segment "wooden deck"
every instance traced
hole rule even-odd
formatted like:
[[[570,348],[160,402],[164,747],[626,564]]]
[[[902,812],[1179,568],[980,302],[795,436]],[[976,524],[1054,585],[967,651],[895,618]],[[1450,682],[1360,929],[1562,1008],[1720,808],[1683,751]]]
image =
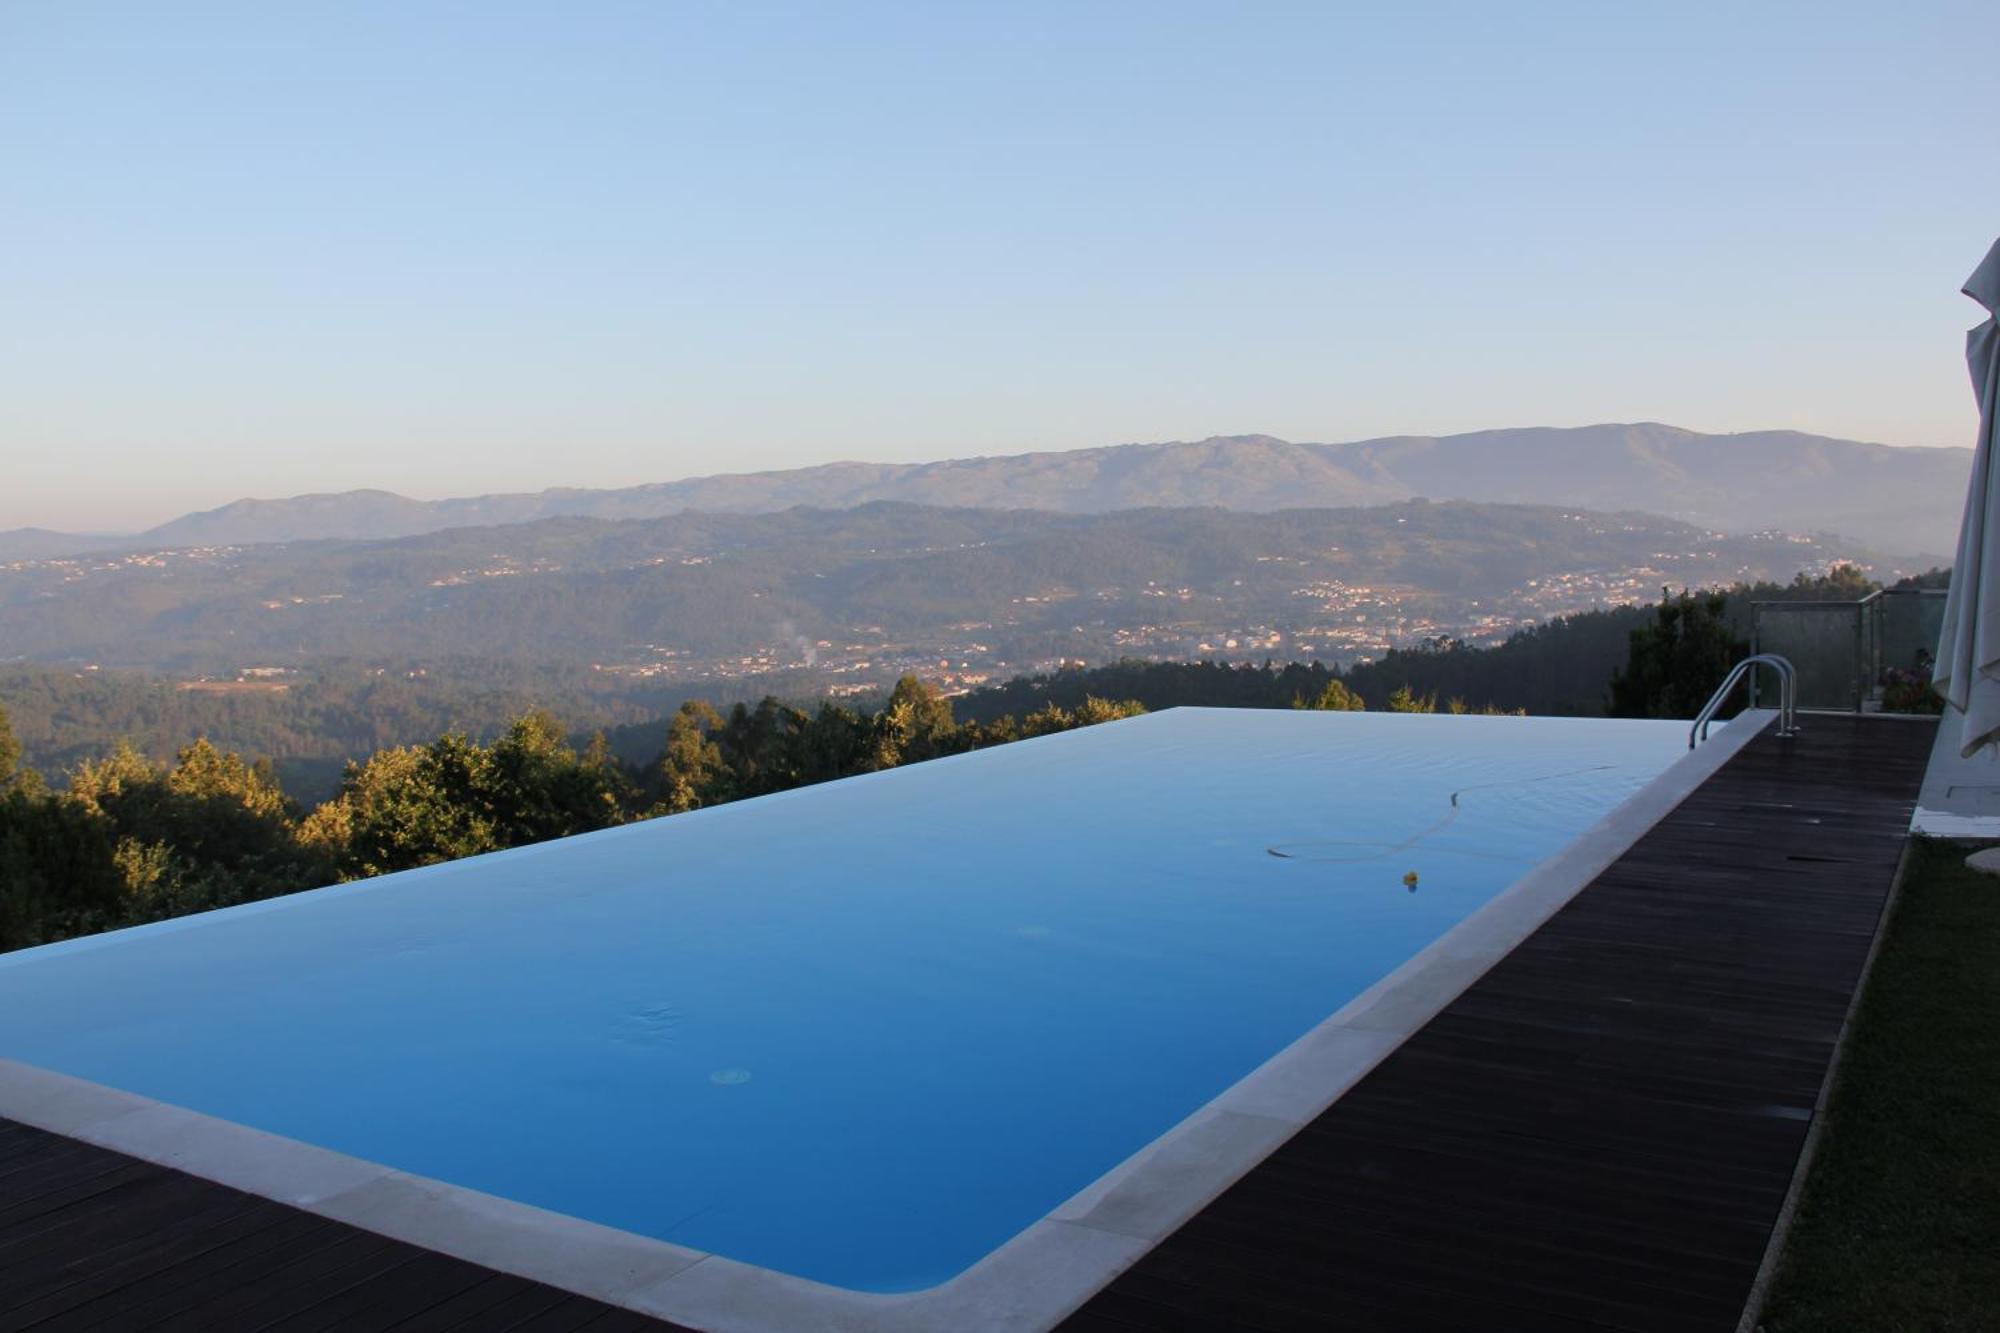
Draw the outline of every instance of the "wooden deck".
[[[173,1330],[188,1333],[233,1333],[237,1330],[434,1333],[454,1329],[557,1333],[668,1329],[669,1325],[533,1282],[474,1266],[201,1179],[19,1124],[0,1121],[0,1330]]]
[[[1723,1330],[1734,1328],[1792,1174],[1835,1041],[1890,886],[1933,731],[1922,723],[1812,716],[1796,742],[1757,739],[1538,932],[1327,1112],[1081,1309],[1065,1326],[1074,1333],[1212,1329]],[[68,1139],[0,1120],[0,1330],[616,1330],[672,1327]]]

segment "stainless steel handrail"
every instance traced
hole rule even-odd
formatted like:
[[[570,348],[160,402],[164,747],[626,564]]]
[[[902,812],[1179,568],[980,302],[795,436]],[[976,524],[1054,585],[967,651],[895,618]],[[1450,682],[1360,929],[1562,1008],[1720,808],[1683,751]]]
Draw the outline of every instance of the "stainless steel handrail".
[[[1742,660],[1733,668],[1696,717],[1690,731],[1688,747],[1692,750],[1707,737],[1708,726],[1735,686],[1759,664],[1771,666],[1779,672],[1781,686],[1778,736],[1789,737],[1797,734],[1796,715],[1796,671],[1789,659],[1777,654],[1755,654]]]

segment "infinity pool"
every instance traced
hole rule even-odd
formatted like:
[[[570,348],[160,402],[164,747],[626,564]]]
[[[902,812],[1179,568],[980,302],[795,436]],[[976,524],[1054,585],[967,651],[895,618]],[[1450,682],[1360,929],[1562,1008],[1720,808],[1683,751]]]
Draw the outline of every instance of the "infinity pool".
[[[1462,920],[1686,753],[1685,723],[1179,709],[977,753],[585,836],[0,957],[0,1055],[414,1173],[841,1288],[910,1292],[950,1279],[1189,1116]]]

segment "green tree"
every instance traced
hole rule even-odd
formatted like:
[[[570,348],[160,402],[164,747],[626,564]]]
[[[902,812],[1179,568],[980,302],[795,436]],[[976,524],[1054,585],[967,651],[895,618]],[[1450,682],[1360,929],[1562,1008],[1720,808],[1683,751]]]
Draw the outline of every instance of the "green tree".
[[[21,781],[20,761],[21,757],[21,748],[14,734],[5,707],[0,705],[0,790],[11,789]]]
[[[1871,579],[1856,565],[1845,561],[1834,565],[1823,574],[1815,576],[1802,572],[1796,575],[1788,591],[1794,596],[1822,600],[1858,600],[1879,589],[1880,585]]]
[[[740,703],[733,707],[716,739],[733,779],[733,787],[737,796],[754,796],[790,788],[798,784],[793,765],[796,753],[793,738],[809,723],[806,713],[767,696],[752,709]]]
[[[517,718],[489,751],[480,798],[486,807],[498,846],[512,847],[612,826],[622,821],[622,778],[602,753],[594,757],[579,756],[566,742],[561,725],[547,712],[536,710]]]
[[[823,701],[810,717],[800,714],[787,741],[789,770],[796,785],[828,781],[870,770],[876,755],[877,732],[874,718],[842,705]]]
[[[1073,711],[1051,704],[1027,716],[1021,723],[1020,735],[1029,737],[1070,730],[1144,713],[1145,708],[1132,700],[1114,702],[1095,695],[1087,695]]]
[[[1321,692],[1309,701],[1303,696],[1294,696],[1293,708],[1321,711],[1365,711],[1366,705],[1360,696],[1349,688],[1342,679],[1335,677],[1328,680]]]
[[[875,715],[875,739],[869,767],[881,769],[931,758],[958,750],[959,731],[953,718],[951,704],[912,674],[900,678],[882,709]]]
[[[1131,700],[1115,701],[1093,695],[1085,697],[1074,713],[1076,727],[1086,727],[1141,715],[1147,711],[1143,705]]]
[[[1390,695],[1387,704],[1388,711],[1396,713],[1436,713],[1438,708],[1436,693],[1417,695],[1406,682],[1398,686]]]
[[[537,710],[518,717],[492,746],[482,746],[460,733],[449,733],[424,746],[382,750],[363,764],[350,764],[338,795],[314,811],[301,829],[305,842],[332,857],[346,877],[377,875],[611,826],[624,819],[625,779],[601,748],[595,756],[579,756],[567,743],[558,722]]]
[[[361,764],[350,764],[337,797],[321,805],[306,819],[303,830],[306,841],[334,858],[346,878],[377,875],[490,851],[502,846],[484,799],[489,753],[460,733],[448,733],[427,745],[382,749]]]
[[[331,879],[331,864],[299,838],[298,809],[281,791],[267,763],[252,764],[201,739],[180,750],[172,767],[160,768],[123,742],[105,758],[78,766],[64,800],[97,819],[110,840],[126,898],[120,924],[151,920],[317,886]]]
[[[1748,652],[1748,644],[1735,636],[1728,621],[1726,596],[1720,592],[1691,593],[1684,589],[1676,596],[1665,588],[1652,622],[1630,632],[1626,665],[1612,674],[1606,712],[1619,717],[1689,718],[1697,714],[1734,665]]]
[[[0,951],[57,940],[121,923],[125,915],[125,879],[116,861],[114,841],[105,820],[76,801],[18,785],[0,791]]]
[[[730,776],[719,744],[712,737],[724,724],[720,714],[705,700],[690,700],[683,703],[669,722],[664,750],[657,766],[660,796],[654,811],[664,814],[676,813],[731,799]]]

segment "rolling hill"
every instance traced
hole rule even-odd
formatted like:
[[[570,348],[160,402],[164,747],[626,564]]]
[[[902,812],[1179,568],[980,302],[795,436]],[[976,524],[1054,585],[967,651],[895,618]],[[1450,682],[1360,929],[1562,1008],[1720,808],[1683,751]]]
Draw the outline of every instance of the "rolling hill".
[[[830,654],[880,670],[893,660],[979,662],[996,671],[1137,651],[1187,658],[1208,649],[1351,656],[1343,648],[1484,623],[1493,629],[1608,600],[1656,596],[1659,586],[1776,578],[1866,552],[1849,543],[1785,536],[1729,537],[1651,515],[1416,500],[1388,506],[1242,513],[1214,508],[1122,510],[1105,514],[946,508],[882,502],[835,510],[797,508],[774,514],[687,514],[643,521],[564,518],[371,542],[317,542],[97,556],[0,570],[0,640],[16,658],[203,672],[257,665],[303,665],[329,656],[415,663],[465,657],[567,666],[729,672],[801,665]]]
[[[1649,423],[1488,431],[1443,437],[1404,436],[1339,444],[1294,443],[1261,434],[913,464],[840,463],[776,472],[731,473],[611,490],[566,489],[424,501],[375,490],[237,502],[177,519],[117,543],[27,530],[0,534],[0,560],[39,558],[64,551],[256,544],[320,539],[382,540],[459,528],[528,523],[554,518],[647,519],[689,512],[771,513],[797,506],[844,508],[884,501],[961,508],[1019,508],[1080,515],[1128,509],[1213,506],[1242,511],[1370,506],[1421,498],[1645,512],[1739,534],[1773,529],[1843,534],[1879,550],[1911,555],[1946,555],[1953,549],[1971,451],[1887,446],[1781,431],[1715,436]]]

